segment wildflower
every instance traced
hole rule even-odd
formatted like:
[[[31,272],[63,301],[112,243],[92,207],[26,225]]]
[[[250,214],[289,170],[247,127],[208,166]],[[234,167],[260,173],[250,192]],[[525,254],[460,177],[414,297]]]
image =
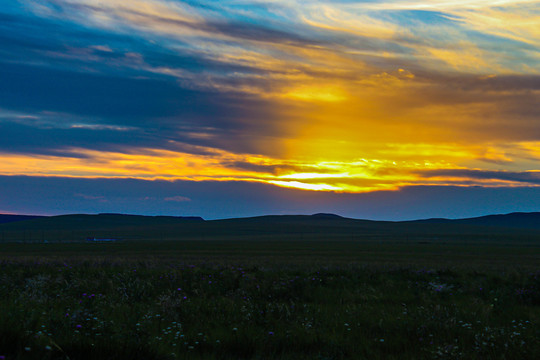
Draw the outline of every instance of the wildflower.
[[[273,331],[269,331],[268,334],[268,335],[273,336],[274,334],[274,332]]]
[[[0,355],[0,360],[4,360],[7,358],[3,355]]]
[[[82,327],[82,325],[78,324],[77,326],[76,324],[76,329],[81,329]]]

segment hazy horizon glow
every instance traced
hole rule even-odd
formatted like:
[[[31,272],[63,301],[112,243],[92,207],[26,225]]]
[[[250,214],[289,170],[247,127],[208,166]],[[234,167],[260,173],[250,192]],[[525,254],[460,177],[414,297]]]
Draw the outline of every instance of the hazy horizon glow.
[[[250,182],[303,190],[360,193],[403,189],[413,186],[507,188],[540,187],[540,0],[474,1],[330,1],[258,0],[253,1],[99,0],[19,0],[0,5],[0,176],[12,176],[140,179],[144,180]]]

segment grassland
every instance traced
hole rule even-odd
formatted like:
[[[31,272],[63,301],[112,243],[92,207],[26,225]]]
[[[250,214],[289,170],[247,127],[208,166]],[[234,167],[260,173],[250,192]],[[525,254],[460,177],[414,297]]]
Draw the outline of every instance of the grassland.
[[[464,238],[460,241],[412,241],[407,238],[346,238],[339,236],[324,240],[317,236],[303,240],[292,235],[288,238],[248,240],[217,239],[162,241],[125,241],[114,243],[0,243],[0,356],[9,359],[540,359],[540,248],[528,237],[522,241],[494,242]]]

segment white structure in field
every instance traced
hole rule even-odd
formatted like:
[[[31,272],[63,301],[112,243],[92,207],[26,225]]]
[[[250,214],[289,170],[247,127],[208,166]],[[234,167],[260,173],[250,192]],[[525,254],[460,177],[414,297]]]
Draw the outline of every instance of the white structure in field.
[[[119,240],[120,239],[112,238],[101,238],[89,237],[85,240],[92,242],[114,242]]]

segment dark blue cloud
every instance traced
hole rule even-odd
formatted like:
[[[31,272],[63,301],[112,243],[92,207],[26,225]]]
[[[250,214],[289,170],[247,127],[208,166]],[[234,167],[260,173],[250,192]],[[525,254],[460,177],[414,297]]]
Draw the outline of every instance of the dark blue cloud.
[[[521,172],[509,171],[474,170],[466,169],[440,169],[438,170],[430,170],[418,172],[420,174],[424,177],[454,177],[468,179],[475,179],[498,180],[508,181],[526,184],[540,184],[540,173],[536,172],[525,171]]]
[[[141,54],[148,65],[153,66],[175,66],[195,73],[202,72],[226,73],[239,71],[247,73],[263,73],[260,69],[252,67],[220,62],[203,56],[193,51],[188,44],[176,38],[174,50],[158,45],[154,41],[136,35],[122,34],[78,26],[70,22],[58,20],[50,20],[26,15],[0,14],[0,40],[3,45],[0,49],[4,61],[9,59],[17,63],[26,63],[54,68],[78,70],[86,72],[90,69],[101,72],[119,74],[130,76],[145,74],[145,76],[157,76],[138,69],[123,68],[110,63],[113,59],[120,60],[130,53]],[[231,26],[247,33],[257,31],[246,25],[240,25],[236,26],[225,23],[218,25],[224,28]],[[91,56],[69,57],[70,51],[86,49]],[[100,51],[94,46],[108,46],[112,51]]]
[[[46,115],[50,122],[57,122],[46,128],[36,128],[36,124],[28,122],[24,126],[0,122],[5,132],[1,135],[6,141],[0,143],[0,149],[18,148],[27,151],[40,149],[47,154],[47,146],[52,150],[77,144],[88,148],[106,150],[133,147],[160,148],[176,150],[184,144],[206,146],[241,152],[257,152],[258,136],[277,135],[281,130],[273,124],[274,109],[263,101],[244,96],[183,88],[170,78],[143,79],[119,77],[90,73],[82,73],[0,62],[0,108],[40,117],[45,113],[58,113],[57,117]],[[68,128],[80,122],[133,128],[132,130],[121,132],[108,130],[94,131]],[[210,138],[190,137],[192,132],[203,132],[214,136]],[[35,145],[29,144],[27,139],[39,139]],[[249,121],[255,117],[257,121]]]
[[[95,116],[101,118],[128,119],[130,123],[143,119],[154,118],[176,115],[178,110],[191,109],[196,114],[212,114],[212,108],[204,105],[210,100],[210,95],[179,87],[176,82],[168,79],[137,79],[111,76],[99,74],[57,70],[48,68],[6,63],[0,63],[0,107],[23,111],[36,111],[45,110],[69,113],[81,116]]]
[[[100,30],[85,28],[60,19],[48,20],[25,13],[4,13],[0,12],[0,95],[0,110],[29,115],[48,122],[47,126],[43,126],[43,121],[21,123],[17,120],[0,115],[1,136],[0,150],[44,154],[62,154],[62,149],[76,146],[100,150],[136,151],[139,147],[186,151],[190,144],[241,152],[255,152],[259,150],[258,137],[278,135],[281,130],[273,123],[275,110],[268,104],[252,97],[232,92],[225,93],[212,89],[197,89],[188,83],[183,87],[175,77],[157,73],[151,69],[174,67],[192,74],[202,73],[225,74],[232,72],[263,73],[258,69],[211,60],[192,52],[189,48],[174,51],[134,35],[108,33]],[[80,123],[131,128],[122,132],[106,129],[96,130],[69,128]],[[196,132],[212,135],[206,139],[189,135]],[[234,79],[228,85],[235,86]]]

